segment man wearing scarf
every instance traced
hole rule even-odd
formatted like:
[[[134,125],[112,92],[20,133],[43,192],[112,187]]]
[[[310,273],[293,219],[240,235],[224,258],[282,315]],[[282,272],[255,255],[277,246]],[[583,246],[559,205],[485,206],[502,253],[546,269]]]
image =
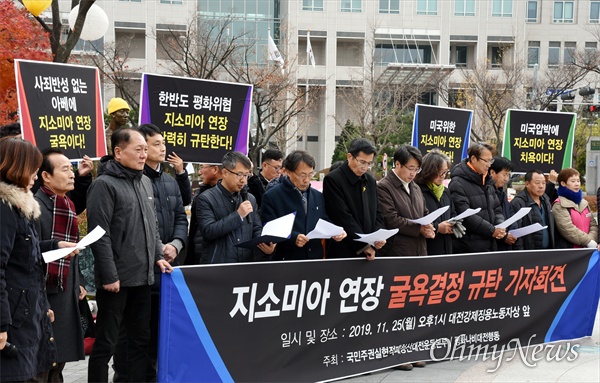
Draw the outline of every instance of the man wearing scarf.
[[[85,298],[86,292],[80,283],[81,279],[79,273],[78,254],[70,258],[63,258],[48,264],[46,287],[49,302],[56,315],[55,320],[52,324],[57,350],[57,366],[48,372],[48,382],[63,382],[62,372],[66,362],[81,360],[85,359],[83,340],[84,336],[80,320],[79,301]],[[77,242],[79,238],[77,217],[74,203],[66,194],[74,188],[75,176],[69,159],[56,149],[48,149],[43,151],[43,160],[38,177],[42,182],[41,188],[36,192],[35,197],[41,207],[41,212],[39,233],[42,240],[54,239],[71,242]]]

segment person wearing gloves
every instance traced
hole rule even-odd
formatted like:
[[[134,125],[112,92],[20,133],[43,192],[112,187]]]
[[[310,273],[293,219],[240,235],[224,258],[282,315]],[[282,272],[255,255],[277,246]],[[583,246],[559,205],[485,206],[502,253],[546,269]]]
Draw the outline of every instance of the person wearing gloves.
[[[597,248],[598,230],[598,225],[593,217],[587,201],[583,199],[582,192],[580,188],[580,173],[575,169],[571,168],[567,168],[560,171],[557,180],[559,186],[557,192],[559,197],[553,204],[552,211],[557,231],[564,240],[566,248],[580,248],[584,247],[593,248]]]
[[[464,228],[460,222],[452,222],[450,218],[455,216],[454,205],[451,199],[448,189],[444,186],[443,182],[449,172],[451,164],[450,159],[437,149],[433,149],[423,157],[422,166],[422,171],[417,174],[415,181],[420,187],[425,200],[427,209],[431,212],[445,206],[451,207],[432,223],[436,233],[434,238],[429,238],[426,240],[427,246],[427,255],[433,255],[452,254],[452,236],[459,238],[462,236]]]

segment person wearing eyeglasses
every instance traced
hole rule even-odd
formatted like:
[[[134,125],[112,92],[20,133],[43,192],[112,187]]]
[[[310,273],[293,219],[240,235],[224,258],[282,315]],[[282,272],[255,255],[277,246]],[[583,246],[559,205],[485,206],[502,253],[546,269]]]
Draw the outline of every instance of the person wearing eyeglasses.
[[[395,151],[393,158],[395,167],[378,184],[379,201],[384,218],[386,229],[399,229],[398,233],[388,240],[381,252],[382,255],[391,256],[427,256],[427,246],[426,239],[433,239],[435,235],[433,224],[421,225],[408,220],[421,218],[429,213],[421,189],[414,181],[417,174],[421,172],[422,154],[417,148],[409,145],[403,145]]]
[[[454,224],[447,221],[455,216],[454,206],[448,190],[444,185],[444,181],[449,173],[451,166],[451,161],[447,156],[437,149],[433,149],[423,157],[422,165],[422,171],[416,175],[415,182],[420,186],[428,210],[431,212],[445,206],[451,207],[432,223],[436,233],[435,238],[427,238],[427,255],[439,255],[452,254],[452,239],[454,236]]]
[[[353,139],[350,144],[346,161],[339,167],[325,176],[323,183],[323,189],[326,211],[332,223],[344,228],[348,236],[339,242],[331,241],[327,250],[327,258],[342,258],[364,256],[368,260],[375,260],[376,251],[382,248],[386,241],[377,241],[372,246],[353,240],[360,237],[356,234],[365,234],[374,232],[384,227],[383,216],[378,205],[378,196],[376,180],[369,172],[373,165],[376,148],[371,142],[363,138]]]
[[[494,227],[504,221],[501,205],[495,193],[494,182],[489,173],[490,167],[494,161],[493,155],[494,147],[487,143],[475,143],[470,145],[467,152],[468,157],[452,169],[450,182],[448,187],[454,204],[457,216],[470,208],[474,209],[481,208],[479,212],[464,219],[463,224],[466,229],[465,235],[461,239],[453,238],[453,250],[454,254],[463,253],[497,251],[496,240],[504,238],[507,230]]]
[[[262,167],[258,174],[252,175],[248,181],[248,186],[249,190],[254,196],[257,202],[257,206],[260,208],[262,204],[262,197],[266,191],[267,185],[273,180],[281,176],[282,172],[282,164],[284,156],[283,152],[277,149],[267,149],[262,155]]]
[[[251,162],[247,156],[239,152],[232,151],[225,154],[222,161],[222,179],[218,181],[216,186],[199,195],[196,210],[198,225],[203,241],[200,259],[200,263],[207,264],[248,262],[264,258],[263,254],[270,255],[275,251],[275,243],[259,243],[256,249],[249,249],[235,245],[248,241],[261,235],[262,226],[255,197],[251,194],[243,195],[239,192],[247,185],[250,174]]]
[[[491,178],[493,179],[495,192],[501,206],[503,217],[506,219],[510,218],[513,214],[505,189],[506,185],[510,178],[511,172],[514,168],[513,162],[504,157],[494,157],[494,161],[491,165],[489,170]],[[515,223],[508,227],[505,237],[497,240],[497,250],[500,251],[523,250],[522,240],[518,239],[513,235],[508,232],[519,227],[518,223]]]
[[[320,239],[310,239],[305,235],[313,230],[320,218],[329,221],[326,213],[324,198],[321,192],[311,187],[310,181],[314,175],[315,160],[307,151],[297,150],[287,155],[283,162],[283,166],[286,170],[286,176],[282,177],[279,183],[268,190],[263,197],[263,203],[260,211],[261,219],[265,223],[289,214],[295,212],[295,217],[290,238],[278,244],[278,251],[274,253],[272,260],[291,260],[320,259],[324,257],[324,250]],[[346,232],[332,238],[332,239],[339,242],[346,237]]]

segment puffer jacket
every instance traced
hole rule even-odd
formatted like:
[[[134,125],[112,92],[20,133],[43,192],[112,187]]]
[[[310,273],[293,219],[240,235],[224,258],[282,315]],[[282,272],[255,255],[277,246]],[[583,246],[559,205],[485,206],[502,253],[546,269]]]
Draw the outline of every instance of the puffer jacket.
[[[234,246],[260,236],[262,230],[262,226],[255,199],[252,194],[248,194],[248,200],[252,203],[253,211],[249,215],[250,217],[241,218],[237,211],[242,199],[239,193],[229,193],[219,181],[217,185],[201,194],[197,199],[198,225],[203,241],[200,263],[208,264],[246,262],[252,261],[259,257],[259,248],[250,249]]]
[[[102,227],[107,233],[91,245],[95,262],[96,288],[119,281],[122,287],[133,287],[153,284],[154,278],[153,265],[160,259],[164,259],[158,229],[151,182],[142,172],[126,168],[110,157],[102,157],[98,170],[99,177],[91,184],[88,194],[88,224],[89,228]]]
[[[593,217],[587,201],[583,198],[579,204],[563,196],[559,196],[552,206],[552,211],[556,227],[558,232],[566,242],[566,247],[585,247],[590,241],[598,239],[598,226],[594,217]],[[571,214],[576,214],[581,222],[589,221],[589,231],[585,232],[574,223]]]
[[[172,244],[177,248],[178,254],[185,246],[187,241],[188,223],[179,186],[175,179],[161,170],[157,171],[145,164],[144,173],[152,183],[154,198],[154,202],[158,223],[158,228],[161,240],[163,244]],[[179,239],[180,243],[172,242]]]
[[[56,361],[56,350],[50,320],[47,314],[49,306],[45,290],[45,278],[46,266],[40,253],[58,247],[58,240],[40,241],[35,226],[35,221],[40,215],[40,209],[31,192],[26,193],[20,188],[0,181],[0,216],[2,220],[0,227],[0,332],[7,332],[9,342],[18,348],[17,357],[7,358],[4,352],[0,352],[0,381],[26,381],[38,374],[49,369]]]
[[[468,166],[467,159],[454,167],[451,173],[451,181],[448,186],[457,216],[468,209],[482,208],[478,213],[464,219],[463,224],[466,229],[466,233],[461,239],[453,238],[453,253],[457,254],[462,253],[497,251],[496,240],[492,237],[496,226],[504,221],[501,206],[494,189],[494,183],[489,174],[485,180],[485,184],[482,183],[482,175],[478,174]]]
[[[536,203],[525,188],[515,196],[511,202],[511,207],[513,214],[515,213],[524,207],[531,207],[532,209],[529,214],[525,215],[520,221],[520,227],[525,227],[537,223],[543,226],[544,225],[538,209],[534,206]],[[555,227],[554,218],[551,205],[546,194],[544,194],[540,197],[540,201],[547,215],[547,231],[549,235],[549,249],[555,249]],[[542,249],[543,235],[542,231],[537,231],[521,238],[522,240],[523,249],[528,250]]]

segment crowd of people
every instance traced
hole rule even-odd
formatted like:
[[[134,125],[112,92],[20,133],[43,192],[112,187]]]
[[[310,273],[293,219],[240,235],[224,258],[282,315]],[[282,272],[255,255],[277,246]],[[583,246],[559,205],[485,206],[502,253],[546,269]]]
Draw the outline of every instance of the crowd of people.
[[[167,155],[162,131],[153,124],[129,127],[127,102],[117,99],[108,104],[112,120],[106,132],[110,153],[99,161],[96,178],[92,181],[92,161],[86,156],[74,173],[69,159],[56,149],[39,150],[19,137],[18,123],[3,128],[4,138],[0,139],[0,207],[3,212],[0,239],[0,372],[2,381],[63,381],[62,370],[67,362],[84,359],[79,303],[87,296],[79,273],[77,249],[66,257],[45,265],[40,252],[74,245],[79,239],[77,215],[86,209],[89,228],[102,227],[107,233],[92,245],[97,302],[96,337],[88,365],[88,381],[107,382],[112,357],[115,381],[156,381],[160,273],[171,273],[173,266],[224,263],[363,257],[370,262],[381,256],[422,256],[482,252],[598,246],[598,227],[580,188],[579,172],[569,167],[547,177],[535,168],[525,174],[525,187],[509,202],[505,189],[514,165],[505,158],[493,156],[494,148],[486,143],[473,143],[468,149],[468,157],[454,167],[449,158],[436,149],[424,155],[410,144],[399,147],[393,155],[393,169],[378,182],[370,171],[375,163],[376,147],[363,137],[351,141],[346,158],[324,177],[322,193],[310,185],[315,173],[315,160],[307,151],[295,150],[286,155],[276,148],[264,151],[256,175],[249,157],[239,152],[228,152],[219,164],[201,164],[202,183],[193,195],[183,161],[174,153]],[[260,243],[253,247],[237,246],[260,236],[263,224],[295,212],[291,236],[280,243]],[[306,237],[321,218],[340,227],[340,234],[324,241]],[[369,245],[355,240],[360,235],[381,229],[399,229],[392,237]],[[510,233],[512,229],[538,223],[546,228],[519,238]],[[507,229],[497,226],[525,206],[532,210]],[[432,223],[421,224],[413,222],[442,207],[449,208]],[[426,366],[424,361],[397,366],[403,370]],[[478,213],[461,219],[454,218],[468,209],[480,209]],[[167,163],[173,167],[174,176],[164,170]],[[184,207],[191,204],[190,224]]]

